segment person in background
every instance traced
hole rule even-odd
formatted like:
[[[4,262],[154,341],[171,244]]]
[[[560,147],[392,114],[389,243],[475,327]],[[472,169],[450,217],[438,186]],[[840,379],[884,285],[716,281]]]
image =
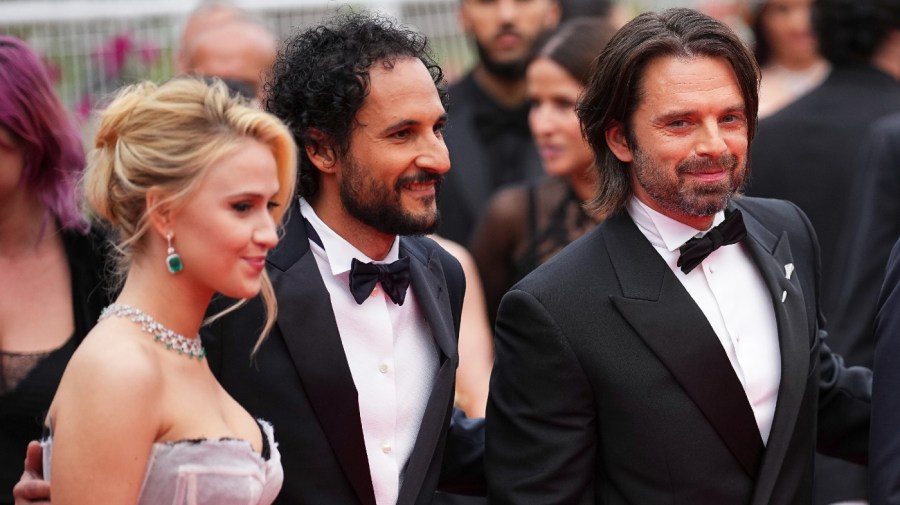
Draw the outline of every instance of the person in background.
[[[22,472],[22,459],[27,443],[41,436],[41,421],[50,404],[66,364],[108,301],[108,292],[104,287],[105,252],[103,235],[95,228],[90,228],[80,209],[80,192],[75,189],[85,161],[79,133],[53,88],[45,68],[36,54],[21,40],[3,35],[0,39],[0,285],[5,286],[0,295],[0,504],[13,504],[12,489]]]
[[[441,214],[441,223],[437,231],[443,237],[467,246],[472,231],[488,199],[499,186],[537,177],[541,172],[540,160],[528,129],[527,118],[528,108],[525,95],[525,69],[543,36],[557,26],[560,16],[560,7],[557,0],[460,0],[459,17],[465,31],[472,39],[480,57],[474,69],[449,88],[450,106],[445,138],[454,170],[446,178],[438,204]]]
[[[250,88],[246,93],[255,99],[257,105],[263,103],[265,99],[264,83],[276,58],[277,43],[273,34],[260,22],[250,19],[234,19],[202,31],[190,40],[186,49],[187,61],[186,69],[188,73],[204,76],[218,77],[235,89]]]
[[[875,364],[883,363],[882,368],[891,364],[890,357],[879,361],[874,325],[877,317],[884,318],[879,307],[879,294],[884,288],[886,268],[892,251],[900,234],[900,134],[900,112],[880,119],[873,125],[860,146],[860,154],[856,168],[855,184],[842,235],[846,258],[841,287],[842,300],[832,318],[836,332],[849,346],[846,353],[851,356],[871,356]],[[878,481],[879,492],[884,496],[886,485],[892,485],[897,475],[886,469],[869,479],[870,483]],[[883,329],[878,340],[894,341],[885,335]],[[889,381],[883,380],[881,384],[883,394]],[[870,464],[870,473],[874,473],[875,466]],[[882,376],[888,375],[882,370]]]
[[[754,36],[754,52],[761,70],[759,118],[767,117],[823,82],[830,69],[830,64],[818,51],[818,42],[812,27],[811,11],[813,0],[757,0],[752,10],[751,25]]]
[[[483,280],[490,319],[494,321],[501,297],[516,282],[597,224],[602,217],[585,209],[585,203],[593,199],[599,182],[592,152],[582,133],[575,106],[588,81],[590,66],[616,29],[604,18],[581,18],[564,23],[539,51],[535,59],[529,64],[526,76],[528,101],[530,105],[529,124],[547,176],[499,191],[490,201],[473,234],[470,247]]]
[[[178,47],[175,52],[175,69],[177,74],[186,74],[191,72],[189,48],[195,39],[206,30],[227,24],[232,21],[241,20],[247,20],[251,18],[250,14],[237,6],[230,0],[201,0],[198,5],[186,18],[179,37]]]
[[[117,269],[124,281],[115,302],[104,309],[98,321],[71,357],[44,422],[48,432],[42,442],[44,478],[50,482],[52,499],[61,504],[151,504],[183,502],[200,505],[271,504],[284,479],[271,425],[254,418],[223,389],[211,372],[198,332],[214,292],[242,300],[262,294],[268,312],[257,334],[257,346],[275,320],[276,310],[271,284],[264,270],[267,252],[277,244],[277,224],[291,202],[296,175],[296,147],[288,129],[278,119],[232,97],[223,82],[208,85],[199,79],[175,79],[158,86],[148,82],[124,88],[103,112],[84,180],[85,199],[93,214],[107,223],[116,235]]]
[[[790,200],[806,213],[816,232],[821,250],[821,308],[829,323],[829,345],[852,365],[872,366],[872,336],[848,330],[861,322],[869,327],[874,300],[870,297],[855,298],[849,297],[843,282],[851,260],[844,242],[849,238],[844,232],[849,223],[852,228],[864,226],[853,199],[855,190],[867,172],[862,166],[866,153],[861,150],[873,124],[881,118],[900,111],[900,0],[816,0],[813,4],[813,27],[819,43],[819,51],[833,66],[824,82],[776,113],[761,120],[750,157],[754,172],[746,191],[747,195]],[[846,502],[864,503],[866,492],[865,469],[840,461],[818,457],[816,465],[817,505]]]

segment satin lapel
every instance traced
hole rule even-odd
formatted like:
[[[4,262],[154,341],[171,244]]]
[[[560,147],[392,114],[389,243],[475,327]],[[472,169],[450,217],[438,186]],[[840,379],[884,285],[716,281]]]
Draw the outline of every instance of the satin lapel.
[[[337,459],[362,503],[366,505],[376,505],[360,420],[358,397],[338,330],[330,298],[309,245],[302,218],[297,211],[286,227],[286,233],[270,261],[274,289],[279,304],[277,322],[319,423],[335,453]]]
[[[605,222],[604,238],[624,296],[610,296],[614,305],[670,372],[701,411],[751,478],[756,479],[764,448],[755,419],[745,393],[718,338],[700,309],[669,268],[627,215],[623,214]]]
[[[781,379],[774,418],[757,486],[752,503],[761,505],[767,503],[776,482],[791,439],[802,402],[807,380],[809,364],[809,335],[805,302],[797,273],[792,273],[789,280],[785,271],[786,265],[794,265],[787,231],[776,237],[744,209],[744,219],[748,232],[748,237],[745,243],[750,254],[755,261],[770,292],[776,318],[781,358]]]
[[[456,338],[444,274],[437,252],[432,252],[426,259],[424,252],[407,238],[401,238],[401,255],[406,254],[411,258],[410,267],[411,285],[418,303],[428,324],[439,353],[439,366],[432,391],[425,410],[416,441],[406,467],[397,503],[403,505],[415,503],[432,462],[442,433],[446,428],[454,389],[456,368],[458,361]]]

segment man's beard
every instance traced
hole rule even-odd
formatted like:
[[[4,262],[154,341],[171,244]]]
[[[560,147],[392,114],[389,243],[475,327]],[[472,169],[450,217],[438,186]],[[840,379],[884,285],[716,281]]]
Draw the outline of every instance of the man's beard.
[[[745,159],[740,165],[737,156],[725,153],[716,159],[695,157],[681,162],[676,167],[675,181],[652,157],[636,146],[632,166],[635,176],[642,187],[662,208],[681,214],[700,217],[713,215],[725,209],[732,198],[743,189],[747,174],[747,163]],[[720,181],[712,182],[704,182],[685,178],[685,174],[707,171],[715,167],[723,169],[728,175]]]
[[[343,205],[354,218],[366,225],[383,233],[395,235],[420,235],[434,233],[440,222],[440,215],[436,205],[436,200],[443,178],[442,174],[435,174],[422,171],[416,174],[399,178],[392,188],[370,176],[355,160],[347,155],[343,164],[343,177],[340,187],[340,197]],[[432,213],[422,216],[413,215],[403,208],[401,199],[402,185],[413,182],[435,182],[435,196],[422,199],[425,206],[434,204]]]
[[[526,68],[532,57],[533,49],[525,57],[510,61],[504,62],[500,62],[492,59],[485,47],[476,39],[475,43],[479,57],[481,63],[487,72],[498,79],[509,82],[515,82],[523,80],[526,74]]]

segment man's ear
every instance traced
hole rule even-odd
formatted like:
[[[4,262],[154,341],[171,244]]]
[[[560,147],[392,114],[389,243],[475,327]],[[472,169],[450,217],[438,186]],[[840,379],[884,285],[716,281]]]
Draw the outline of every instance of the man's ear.
[[[337,158],[337,153],[332,141],[328,135],[316,129],[310,129],[306,134],[310,141],[305,147],[305,152],[310,160],[320,171],[328,173],[333,173]]]
[[[605,130],[605,139],[608,146],[614,155],[622,162],[629,163],[634,159],[632,150],[628,143],[624,128],[621,123],[617,123]]]
[[[164,204],[164,195],[160,187],[150,187],[145,196],[145,202],[148,213],[149,223],[152,228],[164,238],[172,229],[172,222],[173,212],[169,205]]]

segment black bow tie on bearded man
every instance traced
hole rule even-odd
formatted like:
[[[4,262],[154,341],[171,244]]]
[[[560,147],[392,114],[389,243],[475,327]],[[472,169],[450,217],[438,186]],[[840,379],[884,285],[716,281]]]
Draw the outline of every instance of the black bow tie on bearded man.
[[[738,243],[746,237],[746,230],[740,209],[726,211],[725,220],[707,232],[704,236],[692,238],[679,248],[681,253],[676,265],[686,274],[692,270],[714,251],[722,246]]]
[[[383,289],[394,303],[402,306],[410,283],[409,267],[410,263],[409,257],[403,257],[391,263],[383,264],[362,262],[354,258],[351,263],[350,278],[350,290],[357,303],[362,304],[372,293],[377,283],[381,283]]]

